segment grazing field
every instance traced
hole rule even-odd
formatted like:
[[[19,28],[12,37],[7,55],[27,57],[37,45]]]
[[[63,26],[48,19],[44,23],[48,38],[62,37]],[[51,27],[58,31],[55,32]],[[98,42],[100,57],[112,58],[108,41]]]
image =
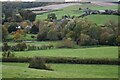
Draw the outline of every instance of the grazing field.
[[[2,28],[3,44],[0,41],[0,46],[2,49],[0,52],[0,59],[3,61],[0,61],[0,68],[3,70],[0,70],[0,77],[5,78],[44,78],[49,78],[52,80],[52,78],[108,78],[118,78],[118,55],[119,55],[118,51],[118,47],[119,37],[115,36],[118,28],[113,28],[116,24],[105,25],[104,24],[111,20],[118,23],[118,12],[114,12],[119,8],[117,4],[107,3],[103,3],[98,4],[94,3],[87,4],[77,3],[69,3],[53,4],[49,6],[37,7],[36,8],[41,13],[33,13],[37,11],[37,10],[31,11],[23,9],[22,7],[31,7],[38,4],[34,3],[36,4],[31,5],[21,6],[14,8],[16,4],[14,5],[12,4],[10,8],[3,4],[3,11],[2,20],[3,18],[2,24],[3,24]],[[96,10],[101,10],[100,13],[94,14]],[[105,13],[101,13],[105,11],[108,10],[108,13],[104,14]],[[68,21],[61,19],[65,17]],[[86,21],[87,18],[90,21]],[[36,21],[40,19],[42,21]],[[100,25],[104,25],[104,28]],[[27,68],[31,66],[33,68]],[[111,14],[110,10],[113,11]],[[45,11],[44,13],[41,11]],[[92,14],[90,14],[91,12],[92,10]],[[54,13],[56,14],[49,14]],[[84,19],[77,19],[82,18]],[[92,23],[97,23],[95,24]],[[29,64],[30,61],[30,66]]]
[[[29,57],[40,56],[44,56],[59,57],[72,57],[87,58],[118,58],[118,47],[98,47],[94,48],[86,48],[72,49],[57,49],[43,50],[33,51],[29,51],[15,52],[15,55],[19,57]]]
[[[44,13],[43,13],[39,15],[37,15],[36,19],[38,20],[39,19],[40,20],[47,19],[47,15],[50,13],[55,13],[58,19],[59,19],[63,18],[61,17],[65,15],[75,16],[79,16],[84,13],[83,12],[82,10],[79,10],[79,8],[84,8],[82,9],[87,8],[89,8],[95,10],[99,10],[112,9],[118,9],[118,5],[108,6],[100,6],[92,4],[85,4],[83,5],[75,5],[63,8],[64,9],[59,9],[55,11]],[[96,19],[97,19],[97,18],[96,17]],[[99,20],[100,20],[100,19],[99,18]]]
[[[15,77],[20,78],[117,78],[118,76],[118,66],[106,65],[89,65],[73,64],[75,65],[71,64],[49,64],[47,65],[51,65],[52,69],[54,69],[54,71],[41,70],[37,69],[32,69],[28,68],[28,64],[26,63],[3,63],[3,78],[17,78]]]
[[[94,22],[98,24],[104,24],[111,20],[117,23],[118,23],[118,16],[116,15],[89,15],[84,18],[87,18],[89,20]]]

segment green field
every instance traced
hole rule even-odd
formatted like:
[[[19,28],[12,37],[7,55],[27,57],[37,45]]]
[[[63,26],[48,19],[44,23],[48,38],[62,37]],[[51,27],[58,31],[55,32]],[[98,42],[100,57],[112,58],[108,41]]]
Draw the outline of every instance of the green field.
[[[32,69],[28,68],[27,69],[28,65],[27,63],[3,63],[3,78],[117,78],[118,76],[117,77],[118,73],[118,66],[106,65],[90,65],[74,64],[75,65],[71,64],[48,64],[51,65],[52,69],[54,69],[54,71],[50,71],[44,70]]]
[[[1,66],[0,64],[0,69],[2,65],[2,70],[3,72],[0,71],[0,76],[1,78],[1,73],[3,78],[117,78],[118,76],[118,66],[116,65],[106,65],[98,64],[100,65],[84,64],[68,64],[60,63],[58,64],[54,63],[45,64],[50,66],[54,71],[43,70],[41,69],[36,69],[28,68],[29,64],[27,63],[16,63],[12,62],[8,63],[7,62],[3,62]],[[17,58],[21,57],[20,59],[25,57],[29,57],[31,58],[36,56],[39,57],[44,57],[51,58],[57,60],[53,57],[59,57],[61,61],[63,57],[64,58],[67,59],[67,57],[70,57],[72,59],[86,59],[90,60],[94,59],[97,60],[101,59],[101,61],[105,59],[106,60],[114,60],[118,59],[118,47],[116,46],[94,45],[96,46],[83,46],[75,45],[75,47],[73,48],[57,48],[58,44],[62,41],[39,41],[41,42],[36,41],[37,34],[26,34],[26,37],[24,37],[20,38],[26,41],[25,43],[28,45],[33,46],[31,45],[42,47],[40,46],[51,44],[56,48],[53,48],[45,50],[36,50],[26,51],[28,50],[22,51],[14,51],[15,55]],[[50,13],[55,13],[57,17],[57,19],[61,19],[64,15],[76,16],[76,17],[81,15],[84,12],[81,10],[79,10],[79,8],[83,8],[81,9],[88,8],[94,10],[116,9],[118,9],[118,7],[117,5],[111,6],[101,6],[90,4],[80,4],[82,5],[77,5],[71,6],[61,9],[51,12],[40,14],[36,16],[36,20],[42,20],[47,19],[47,15]],[[112,20],[116,22],[118,22],[118,16],[114,15],[89,15],[85,17],[83,17],[98,24],[104,24],[110,20]],[[13,41],[13,36],[9,34],[8,37],[11,42],[8,42],[8,45],[12,46],[18,44],[18,43]],[[0,52],[0,58],[2,58],[2,53],[4,52]],[[35,38],[30,37],[32,36],[35,36]],[[3,43],[0,43],[0,47],[2,44]],[[8,60],[10,60],[9,58]],[[1,65],[1,61],[0,63]]]
[[[104,24],[111,20],[117,23],[118,23],[118,16],[116,15],[89,15],[84,18],[87,18],[89,20],[94,22],[98,24]]]
[[[73,49],[56,49],[44,50],[30,51],[15,52],[15,55],[19,57],[29,57],[40,56],[44,56],[59,57],[72,57],[87,58],[118,58],[118,47],[97,47],[95,48],[87,48]]]
[[[61,9],[60,9],[56,11],[45,13],[38,15],[37,15],[36,19],[38,20],[39,19],[40,20],[47,19],[47,15],[50,13],[55,13],[58,19],[61,19],[63,15],[78,16],[79,16],[84,13],[83,12],[82,10],[79,10],[79,8],[83,8],[83,9],[88,7],[89,8],[93,10],[98,10],[113,9],[118,9],[118,6],[117,5],[111,6],[101,6],[90,4],[85,4],[83,5],[75,5],[71,6]],[[115,20],[116,21],[117,20],[117,16],[111,15],[106,15],[108,16],[104,15],[97,15],[95,16],[92,15],[88,16],[88,19],[92,20],[92,18],[94,22],[99,24],[103,23],[102,24],[110,20]]]

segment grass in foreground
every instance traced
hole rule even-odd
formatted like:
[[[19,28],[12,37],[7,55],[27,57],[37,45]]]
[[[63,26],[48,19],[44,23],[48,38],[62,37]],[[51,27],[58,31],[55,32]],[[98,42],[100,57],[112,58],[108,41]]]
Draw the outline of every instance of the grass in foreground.
[[[44,50],[30,51],[15,52],[15,55],[19,57],[29,57],[40,56],[44,56],[59,57],[71,57],[86,58],[118,58],[118,47],[97,47],[95,48],[86,48],[72,49],[56,49]]]
[[[41,70],[28,68],[27,69],[28,65],[27,63],[3,63],[3,78],[117,78],[118,76],[117,77],[118,73],[118,66],[106,65],[89,65],[73,64],[75,65],[71,64],[48,64],[55,70],[53,71]]]

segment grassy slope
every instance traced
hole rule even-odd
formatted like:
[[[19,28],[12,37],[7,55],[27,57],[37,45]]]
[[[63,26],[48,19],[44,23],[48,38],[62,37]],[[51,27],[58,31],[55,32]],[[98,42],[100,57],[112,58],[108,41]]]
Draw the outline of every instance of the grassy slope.
[[[39,78],[37,77],[42,78],[110,78],[108,77],[113,78],[117,77],[118,73],[118,66],[98,65],[85,65],[75,64],[77,65],[73,64],[75,65],[69,64],[51,64],[50,63],[51,67],[55,70],[53,71],[40,70],[27,68],[28,66],[28,64],[24,63],[3,63],[3,77],[14,78]]]
[[[87,7],[94,10],[98,10],[103,9],[101,10],[106,9],[118,9],[118,6],[117,5],[111,6],[99,6],[91,4],[86,4],[82,5],[76,5],[64,8],[57,11],[55,11],[51,12],[56,14],[58,19],[59,19],[64,15],[77,16],[81,15],[81,14],[84,12],[79,10],[80,6],[82,8],[87,8]],[[96,17],[95,21],[94,19],[93,19],[96,23],[100,24],[103,23],[104,23],[105,20],[103,19],[107,18],[110,19],[114,19],[117,17],[114,18],[114,16],[111,17],[111,15],[110,18],[109,17],[110,16],[105,17],[103,15],[103,17],[99,19],[100,23],[98,21],[98,20],[96,22],[96,18],[97,20],[99,17],[98,15],[98,18]],[[50,12],[46,13],[40,15],[37,15],[36,19],[38,19],[42,20],[47,18],[47,16]],[[89,18],[92,19],[92,17]]]
[[[19,52],[15,52],[16,54],[16,56],[27,57],[41,56],[45,56],[60,57],[72,57],[87,58],[118,58],[118,48],[116,47],[99,47],[95,48],[87,48],[73,49],[54,49],[46,50],[32,51],[27,51]]]
[[[118,16],[114,15],[91,15],[84,17],[91,21],[96,22],[98,24],[104,24],[111,20],[117,22],[118,24]]]
[[[57,11],[56,11],[45,13],[41,15],[37,15],[36,19],[41,19],[39,20],[47,19],[47,15],[50,13],[55,13],[58,19],[61,19],[63,17],[61,16],[68,15],[73,16],[73,15],[77,16],[81,14],[83,14],[81,13],[83,12],[78,10],[80,6],[79,5],[75,6],[76,5],[69,7],[68,7],[61,9],[60,9]]]

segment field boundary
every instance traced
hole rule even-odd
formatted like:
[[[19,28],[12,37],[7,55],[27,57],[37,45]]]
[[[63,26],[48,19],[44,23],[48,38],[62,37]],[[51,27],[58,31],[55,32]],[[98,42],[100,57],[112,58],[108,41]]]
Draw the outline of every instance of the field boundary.
[[[98,64],[113,65],[119,65],[120,63],[119,59],[113,59],[103,58],[99,59],[95,58],[97,59],[88,58],[84,59],[85,58],[81,59],[83,58],[78,58],[64,57],[36,57],[39,58],[43,58],[46,62],[47,63],[59,63],[74,64]],[[2,60],[0,60],[0,61],[5,62],[17,62],[21,63],[30,62],[30,60],[33,58],[23,57],[16,57],[12,58],[2,58]]]

